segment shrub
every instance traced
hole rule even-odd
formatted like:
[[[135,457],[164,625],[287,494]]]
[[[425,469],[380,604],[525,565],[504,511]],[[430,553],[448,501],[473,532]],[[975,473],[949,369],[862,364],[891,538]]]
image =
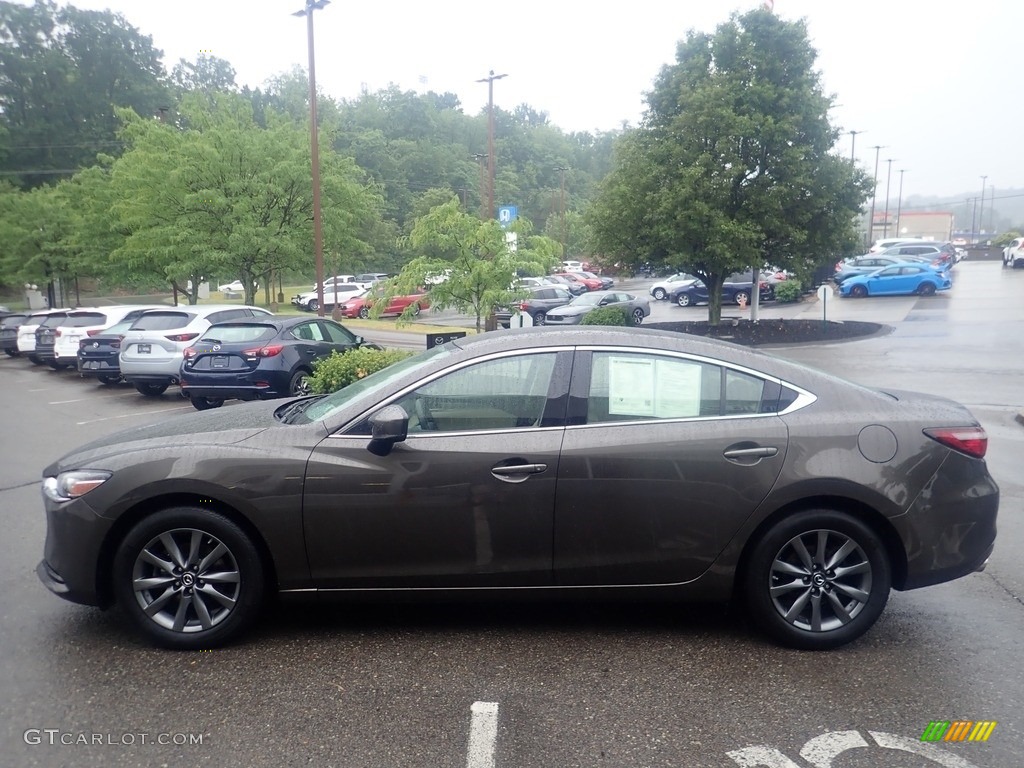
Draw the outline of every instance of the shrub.
[[[403,350],[387,350],[359,347],[340,354],[336,352],[314,363],[314,371],[309,380],[312,391],[321,394],[331,393],[409,356],[411,352]]]
[[[622,307],[599,307],[585,314],[582,319],[580,325],[628,326],[632,324],[630,317]]]
[[[799,301],[802,293],[802,287],[800,281],[792,278],[778,282],[775,286],[775,297],[778,302],[794,302]]]

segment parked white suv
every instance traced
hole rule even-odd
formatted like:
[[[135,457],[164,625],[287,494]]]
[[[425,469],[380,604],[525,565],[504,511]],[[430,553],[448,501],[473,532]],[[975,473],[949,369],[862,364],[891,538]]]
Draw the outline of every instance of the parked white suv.
[[[336,304],[342,304],[367,289],[364,284],[352,282],[336,282],[334,283],[326,283],[323,290],[324,308],[331,308]],[[317,311],[319,307],[319,301],[316,289],[310,292],[304,292],[292,298],[291,303],[300,308],[310,311]]]
[[[260,307],[231,305],[188,305],[147,311],[126,331],[121,343],[119,359],[120,373],[125,380],[134,385],[138,392],[147,396],[160,396],[172,383],[178,383],[184,350],[213,323],[273,316],[271,312]]]
[[[1003,267],[1019,268],[1024,267],[1024,237],[1017,237],[1003,250]]]
[[[54,329],[53,360],[51,366],[58,369],[76,366],[80,340],[97,334],[110,326],[125,320],[133,320],[141,316],[146,310],[164,308],[159,305],[118,305],[114,306],[72,310],[61,324]]]

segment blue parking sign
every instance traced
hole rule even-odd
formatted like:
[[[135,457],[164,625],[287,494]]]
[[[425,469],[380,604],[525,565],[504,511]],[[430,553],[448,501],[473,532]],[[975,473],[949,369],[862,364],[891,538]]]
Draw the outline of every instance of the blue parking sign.
[[[506,227],[517,218],[518,212],[517,206],[511,205],[506,205],[498,207],[498,220],[502,227]]]

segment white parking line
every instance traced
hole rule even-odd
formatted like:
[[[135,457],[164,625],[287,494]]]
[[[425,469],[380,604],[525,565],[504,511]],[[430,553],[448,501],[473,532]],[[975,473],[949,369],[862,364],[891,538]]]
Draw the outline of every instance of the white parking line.
[[[176,410],[192,409],[191,404],[186,406],[153,410],[149,411],[143,411],[96,419],[76,422],[76,425],[86,425],[110,420],[128,418],[139,415],[144,415],[162,413],[167,413]]]
[[[497,730],[498,704],[494,702],[484,702],[476,701],[471,706],[471,719],[470,734],[467,755],[467,768],[494,768],[494,755]]]

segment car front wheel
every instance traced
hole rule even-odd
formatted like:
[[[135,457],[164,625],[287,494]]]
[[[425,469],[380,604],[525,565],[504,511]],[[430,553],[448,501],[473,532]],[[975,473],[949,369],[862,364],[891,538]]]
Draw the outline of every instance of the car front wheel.
[[[933,283],[927,282],[920,285],[918,289],[918,293],[922,296],[933,296],[936,292],[936,287]]]
[[[874,624],[886,605],[891,587],[891,567],[883,541],[869,526],[849,514],[831,510],[805,510],[782,519],[760,536],[747,561],[743,581],[748,606],[755,621],[762,630],[784,645],[809,650],[823,650],[838,647],[860,637]]]
[[[545,325],[546,321],[546,313],[543,311],[537,311],[532,317],[534,326],[541,326]]]
[[[369,319],[369,310],[366,306],[359,309],[358,314],[359,318],[364,319]]]
[[[306,306],[307,311],[317,312],[319,308],[319,302],[315,299],[311,299]]]
[[[738,305],[745,305],[749,304],[749,300],[750,296],[746,291],[738,291],[734,296],[734,302]]]
[[[191,507],[173,507],[142,518],[127,534],[118,546],[113,563],[113,587],[119,604],[136,626],[154,642],[164,647],[182,650],[208,649],[225,643],[255,620],[264,595],[264,575],[261,561],[253,542],[237,524],[219,512]]]
[[[689,306],[691,303],[691,299],[688,293],[680,293],[677,299],[678,306],[685,307]]]
[[[857,285],[852,287],[850,291],[850,295],[857,298],[862,298],[867,296],[868,292],[866,287],[862,285]]]
[[[659,287],[654,290],[653,295],[656,300],[664,300],[668,297],[665,289]]]

